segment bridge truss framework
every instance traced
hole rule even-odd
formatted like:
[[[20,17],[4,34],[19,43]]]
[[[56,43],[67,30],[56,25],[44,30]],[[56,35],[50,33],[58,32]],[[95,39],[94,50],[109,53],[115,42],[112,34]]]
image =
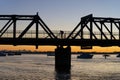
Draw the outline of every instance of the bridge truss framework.
[[[113,18],[107,17],[109,18],[99,17],[93,17],[93,15],[92,14],[82,17],[81,20],[75,28],[71,32],[66,38],[60,38],[55,35],[49,28],[45,23],[39,16],[38,13],[35,15],[0,15],[0,21],[7,20],[5,21],[9,21],[3,26],[2,27],[0,31],[0,44],[20,45],[36,45],[36,47],[37,49],[39,45],[47,45],[60,46],[58,45],[65,46],[82,46],[83,49],[89,47],[90,45],[90,49],[93,46],[120,46],[120,18]],[[20,21],[31,21],[27,27],[17,36],[16,37],[17,31],[16,26],[17,28],[17,22],[19,22]],[[25,38],[23,37],[29,30],[34,24],[35,26],[35,37],[33,38]],[[45,38],[39,38],[39,27],[41,27],[47,35],[49,37]],[[13,27],[12,34],[14,35],[11,37],[3,37],[3,35],[7,32],[10,27]]]

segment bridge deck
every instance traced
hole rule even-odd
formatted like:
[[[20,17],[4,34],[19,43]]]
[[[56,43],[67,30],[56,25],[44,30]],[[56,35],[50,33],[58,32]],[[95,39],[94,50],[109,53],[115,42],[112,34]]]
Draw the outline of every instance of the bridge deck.
[[[120,40],[99,40],[91,39],[93,40],[87,39],[46,39],[40,38],[36,40],[35,38],[23,38],[19,39],[7,38],[0,38],[0,44],[5,45],[9,45],[7,44],[12,45],[45,45],[43,46],[47,45],[51,45],[55,46],[59,45],[68,46],[68,45],[73,46],[120,46]]]

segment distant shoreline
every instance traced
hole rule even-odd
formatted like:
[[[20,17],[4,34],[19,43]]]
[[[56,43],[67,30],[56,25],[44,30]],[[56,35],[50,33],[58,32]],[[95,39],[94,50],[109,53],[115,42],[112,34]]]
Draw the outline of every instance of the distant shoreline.
[[[14,53],[28,54],[46,54],[51,53],[49,54],[54,54],[56,52],[50,51],[46,51],[48,52],[44,51],[31,51],[23,50],[13,51],[5,50],[1,50],[0,52]],[[84,54],[82,53],[89,54],[99,55],[108,54],[112,54],[112,55],[116,54],[120,54],[120,52],[73,52],[70,54]]]

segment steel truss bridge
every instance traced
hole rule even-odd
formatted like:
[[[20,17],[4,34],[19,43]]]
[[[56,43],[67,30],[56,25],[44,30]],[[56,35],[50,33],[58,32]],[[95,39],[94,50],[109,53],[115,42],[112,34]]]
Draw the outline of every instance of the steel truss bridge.
[[[93,15],[92,14],[82,17],[81,20],[75,28],[71,32],[69,31],[51,31],[47,25],[45,23],[40,17],[37,12],[37,14],[35,15],[0,15],[0,22],[2,22],[3,21],[0,32],[0,44],[3,45],[35,45],[37,49],[39,45],[43,45],[43,46],[47,45],[56,46],[81,46],[82,49],[91,49],[93,45],[94,46],[120,46],[120,18],[101,17],[93,17]],[[21,22],[19,21],[27,22],[25,21],[29,21],[28,25],[22,30],[17,30],[18,22]],[[30,30],[31,27],[35,28],[35,30]],[[8,29],[12,28],[11,29],[11,30]],[[22,27],[22,24],[21,25]]]

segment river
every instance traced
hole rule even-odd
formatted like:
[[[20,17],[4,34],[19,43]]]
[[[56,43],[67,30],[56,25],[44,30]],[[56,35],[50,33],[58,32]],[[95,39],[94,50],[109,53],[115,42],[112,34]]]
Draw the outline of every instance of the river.
[[[72,55],[71,67],[71,71],[68,73],[59,73],[55,71],[54,66],[55,61],[53,60],[55,59],[54,56],[49,56],[41,54],[33,54],[27,55],[29,54],[24,54],[20,56],[12,56],[0,57],[0,80],[120,80],[120,58],[116,58],[116,55],[112,55],[106,59],[101,55],[96,55],[92,58],[94,59],[77,59],[77,55]]]

